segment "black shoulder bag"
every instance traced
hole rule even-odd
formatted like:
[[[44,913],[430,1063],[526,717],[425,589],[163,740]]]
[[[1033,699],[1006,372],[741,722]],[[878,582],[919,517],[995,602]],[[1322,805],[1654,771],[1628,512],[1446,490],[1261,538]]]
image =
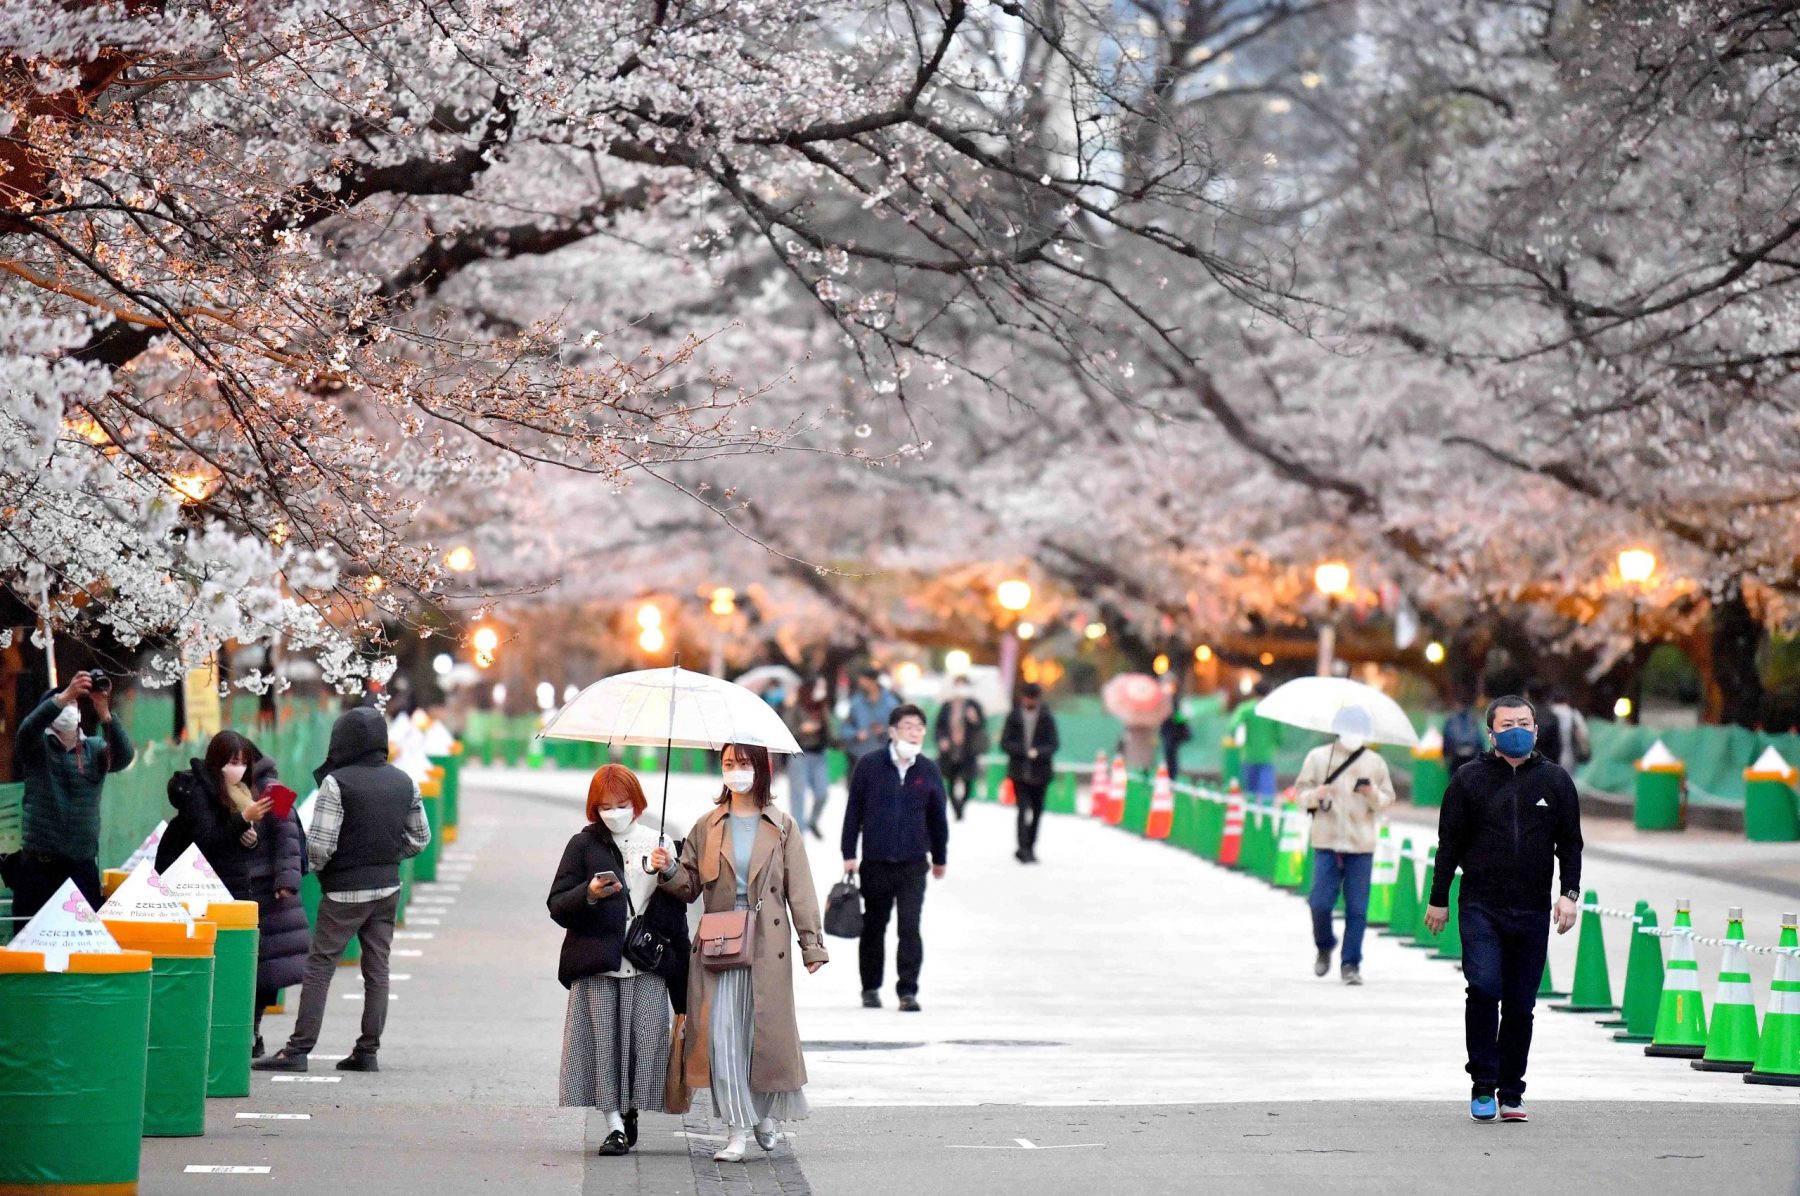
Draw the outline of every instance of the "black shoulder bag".
[[[1349,754],[1344,761],[1328,773],[1321,787],[1328,786],[1335,782],[1365,752],[1367,748],[1360,748]],[[1328,798],[1321,801],[1316,812],[1330,811],[1331,802]]]

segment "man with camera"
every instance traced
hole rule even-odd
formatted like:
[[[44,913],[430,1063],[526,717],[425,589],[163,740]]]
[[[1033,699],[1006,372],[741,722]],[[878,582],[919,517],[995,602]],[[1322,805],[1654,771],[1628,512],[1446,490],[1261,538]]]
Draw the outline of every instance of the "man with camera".
[[[126,769],[135,757],[131,742],[112,709],[112,680],[100,670],[78,672],[63,690],[51,693],[20,722],[16,750],[24,785],[22,850],[11,860],[9,883],[14,895],[13,910],[15,918],[31,918],[65,881],[72,879],[95,909],[104,901],[97,862],[101,796],[106,774]],[[83,734],[81,703],[85,700],[98,720],[98,734]]]

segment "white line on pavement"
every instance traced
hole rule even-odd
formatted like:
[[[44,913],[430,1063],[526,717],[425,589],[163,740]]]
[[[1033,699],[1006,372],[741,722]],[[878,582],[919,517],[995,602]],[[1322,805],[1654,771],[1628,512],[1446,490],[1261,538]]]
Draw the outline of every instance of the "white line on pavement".
[[[310,1120],[312,1115],[308,1113],[239,1112],[235,1114],[236,1119],[243,1120]]]
[[[271,1174],[271,1166],[198,1165],[188,1165],[184,1169],[185,1173],[222,1174],[254,1174],[258,1175]]]
[[[394,938],[398,940],[402,939],[409,940],[429,940],[434,938],[433,933],[428,932],[396,931]]]
[[[343,1077],[329,1076],[287,1075],[273,1075],[268,1078],[273,1082],[339,1083]]]
[[[364,994],[359,992],[342,994],[341,999],[347,1001],[360,1001],[364,1000]],[[389,993],[388,1001],[398,1001],[398,994]]]
[[[392,951],[392,956],[407,958],[422,957],[423,951],[416,949],[396,949]]]
[[[1008,1151],[1031,1149],[1032,1150],[1049,1150],[1095,1148],[1105,1147],[1104,1143],[1057,1144],[1045,1146],[1039,1146],[1024,1139],[1013,1139],[1018,1145],[975,1145],[947,1144],[946,1148],[951,1149],[989,1150]]]
[[[442,892],[460,892],[462,888],[461,884],[456,883],[429,882],[429,891],[433,893]]]
[[[442,924],[441,919],[431,918],[407,918],[408,925],[414,925],[437,926]]]

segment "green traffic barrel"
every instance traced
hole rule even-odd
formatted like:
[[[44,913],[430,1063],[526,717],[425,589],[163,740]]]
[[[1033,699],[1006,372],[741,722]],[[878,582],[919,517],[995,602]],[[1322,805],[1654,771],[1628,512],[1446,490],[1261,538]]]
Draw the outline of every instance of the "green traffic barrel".
[[[1636,770],[1634,824],[1638,830],[1679,830],[1685,828],[1687,819],[1685,785],[1685,766],[1677,761],[1671,763],[1638,764]]]
[[[211,901],[200,916],[217,927],[212,995],[211,1028],[206,1096],[211,1097],[242,1097],[250,1095],[250,1053],[254,1039],[254,1008],[259,950],[259,907],[255,901]]]
[[[214,964],[217,930],[213,923],[200,921],[188,926],[180,922],[102,919],[108,930],[123,948],[148,952],[154,957],[146,1070],[142,1099],[144,1136],[201,1136],[204,1132]]]
[[[426,818],[429,835],[426,845],[417,856],[413,857],[414,877],[416,881],[428,883],[436,881],[442,841],[443,807],[440,781],[429,779],[420,785],[421,803]]]
[[[300,896],[310,927],[316,928],[319,905],[322,898],[322,888],[316,873],[309,872],[301,878]],[[346,966],[360,963],[360,941],[356,936],[351,936],[339,961],[339,966]]]
[[[460,741],[452,747],[451,755],[429,757],[432,765],[442,770],[441,787],[443,801],[442,832],[438,837],[445,843],[455,842],[458,834],[459,818],[460,774],[464,755]],[[586,744],[590,751],[596,745]]]
[[[152,991],[153,956],[143,951],[70,955],[67,972],[47,972],[42,952],[0,950],[0,1193],[91,1193],[124,1196],[137,1192]]]
[[[1792,770],[1774,771],[1753,767],[1744,771],[1746,797],[1744,818],[1746,838],[1753,841],[1791,842],[1800,840],[1800,804],[1797,800],[1794,785],[1796,777]]]

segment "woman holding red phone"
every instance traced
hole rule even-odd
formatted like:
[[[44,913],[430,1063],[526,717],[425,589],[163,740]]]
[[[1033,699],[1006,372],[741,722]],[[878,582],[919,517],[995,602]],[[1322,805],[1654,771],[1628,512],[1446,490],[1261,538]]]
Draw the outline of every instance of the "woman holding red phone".
[[[247,737],[226,729],[210,739],[204,756],[170,778],[167,795],[176,812],[159,845],[155,865],[159,872],[167,869],[190,843],[196,845],[235,900],[255,900],[259,906],[259,956],[254,1018],[258,1030],[251,1057],[263,1054],[260,1026],[263,1011],[280,989],[301,984],[311,933],[298,893],[305,855],[303,833],[292,810],[293,792],[280,785],[273,760],[263,755]]]

